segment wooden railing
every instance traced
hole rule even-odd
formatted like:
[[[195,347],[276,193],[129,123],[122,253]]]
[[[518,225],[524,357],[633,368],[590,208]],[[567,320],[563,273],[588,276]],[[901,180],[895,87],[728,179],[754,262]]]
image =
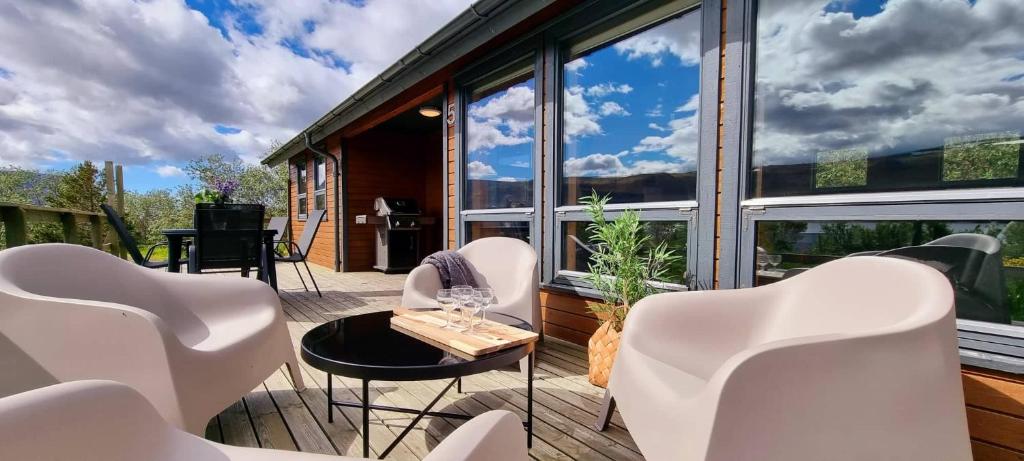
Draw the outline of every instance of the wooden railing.
[[[104,217],[102,213],[10,203],[0,202],[0,217],[4,226],[5,242],[7,248],[28,244],[28,223],[56,223],[62,226],[64,243],[81,243],[77,227],[79,223],[89,223],[91,246],[98,249],[103,249],[103,229]]]

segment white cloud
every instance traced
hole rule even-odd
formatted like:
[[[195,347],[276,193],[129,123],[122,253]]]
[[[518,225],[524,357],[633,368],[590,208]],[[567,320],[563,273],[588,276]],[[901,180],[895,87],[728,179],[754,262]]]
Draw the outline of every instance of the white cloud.
[[[514,177],[507,176],[503,176],[496,179],[496,181],[503,182],[515,182],[519,181],[519,179]]]
[[[468,175],[469,179],[480,179],[496,175],[497,174],[495,170],[492,166],[480,161],[472,161],[467,165]]]
[[[609,115],[628,116],[632,114],[627,110],[617,103],[611,101],[607,101],[602,103],[600,107],[599,112],[601,116],[611,116]]]
[[[585,95],[599,98],[614,94],[628,94],[633,91],[633,87],[630,85],[625,83],[621,84],[616,84],[611,82],[607,82],[591,86],[585,89]]]
[[[698,93],[694,93],[687,101],[687,102],[677,108],[676,108],[674,112],[685,112],[698,111],[699,107],[700,98]]]
[[[566,142],[571,142],[578,137],[600,134],[602,131],[600,124],[598,123],[599,115],[593,112],[589,104],[584,97],[584,89],[578,86],[573,86],[565,89],[563,95],[564,116],[563,127],[564,138]]]
[[[578,58],[574,60],[569,62],[564,65],[564,69],[569,72],[580,74],[582,70],[588,67],[589,63],[583,58]]]
[[[511,88],[478,106],[471,107],[469,111],[468,149],[471,153],[491,149],[498,146],[507,146],[527,143],[533,140],[532,129],[535,123],[535,93],[531,87],[520,85]]]
[[[635,153],[652,152],[663,152],[668,155],[686,161],[696,161],[698,154],[699,128],[696,114],[687,117],[670,121],[668,129],[672,131],[667,136],[649,136],[642,138],[638,144],[631,150]]]
[[[156,168],[155,171],[160,177],[184,177],[185,173],[182,169],[176,166],[170,165],[163,165]]]
[[[645,112],[645,116],[655,118],[664,116],[663,109],[663,105],[659,103],[657,105]]]
[[[528,168],[531,166],[529,162],[525,161],[515,161],[509,164],[509,165],[513,167],[520,168]]]
[[[684,66],[694,66],[700,64],[700,13],[690,13],[615,44],[614,49],[620,54],[626,55],[628,60],[634,60],[646,58],[654,68],[661,66],[666,56],[673,56]]]
[[[652,160],[637,160],[628,165],[622,161],[622,155],[616,155],[597,153],[577,158],[571,158],[564,161],[563,166],[566,175],[572,177],[622,177],[646,174],[667,173],[680,173],[692,170],[693,163],[684,162],[679,160],[672,161]]]
[[[663,132],[670,131],[670,129],[653,122],[652,122],[648,124],[648,128]]]
[[[263,33],[247,37],[226,18],[227,36],[210,24],[211,20],[177,0],[130,2],[118,0],[68,0],[57,2],[0,2],[0,68],[0,163],[37,164],[52,152],[65,152],[70,160],[109,159],[128,164],[175,163],[210,153],[237,154],[248,160],[257,160],[273,140],[286,140],[324,113],[467,6],[470,0],[441,0],[411,7],[403,0],[373,0],[364,7],[326,0],[241,0]],[[304,58],[283,45],[285,41],[315,52]],[[241,128],[239,133],[222,135],[212,129],[217,124]],[[348,65],[339,69],[325,55],[335,56]]]

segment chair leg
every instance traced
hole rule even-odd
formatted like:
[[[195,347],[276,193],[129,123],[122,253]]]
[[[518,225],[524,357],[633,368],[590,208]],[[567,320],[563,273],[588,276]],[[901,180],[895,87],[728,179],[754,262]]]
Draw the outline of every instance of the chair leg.
[[[293,262],[293,266],[296,271],[299,278],[303,285],[306,292],[309,292],[308,287],[305,282],[304,279],[301,275],[301,273],[297,266],[297,263]]]
[[[614,399],[609,390],[606,389],[602,404],[597,417],[594,428],[597,431],[602,432],[607,429],[610,423],[610,419],[616,405]]]
[[[323,297],[320,291],[313,275],[309,267],[307,262],[303,258],[303,263],[305,266],[309,276],[317,292],[319,297]]]
[[[295,390],[301,392],[306,388],[297,359],[293,352],[292,358],[286,362],[286,367],[292,380]]]

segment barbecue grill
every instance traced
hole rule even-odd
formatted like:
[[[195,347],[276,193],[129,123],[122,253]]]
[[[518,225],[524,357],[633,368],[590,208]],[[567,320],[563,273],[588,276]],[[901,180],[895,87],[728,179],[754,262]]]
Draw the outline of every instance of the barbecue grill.
[[[374,208],[378,214],[374,217],[360,215],[356,217],[356,224],[376,224],[376,260],[375,269],[388,273],[407,271],[417,266],[420,260],[420,232],[425,221],[415,200],[407,198],[399,198],[377,197],[374,202]]]

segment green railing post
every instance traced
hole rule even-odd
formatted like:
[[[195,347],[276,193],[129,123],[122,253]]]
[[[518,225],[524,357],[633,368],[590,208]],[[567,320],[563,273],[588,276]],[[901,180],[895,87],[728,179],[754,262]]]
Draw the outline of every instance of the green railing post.
[[[20,208],[16,207],[4,207],[0,209],[0,216],[4,222],[6,241],[6,247],[9,248],[27,244],[27,229],[25,215],[24,211]]]
[[[74,215],[70,213],[60,213],[60,221],[62,226],[64,241],[65,243],[74,244],[79,243],[79,240],[76,225],[76,219]]]

